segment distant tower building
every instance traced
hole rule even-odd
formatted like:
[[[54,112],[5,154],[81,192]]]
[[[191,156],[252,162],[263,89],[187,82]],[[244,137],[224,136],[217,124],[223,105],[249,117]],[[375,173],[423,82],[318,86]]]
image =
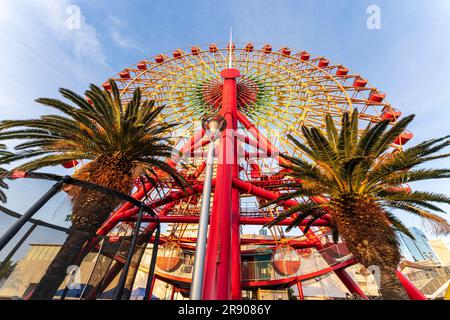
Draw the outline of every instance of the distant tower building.
[[[267,230],[268,229],[263,228],[259,230],[259,235],[263,236],[267,236],[268,235]]]
[[[415,239],[414,240],[403,234],[399,234],[405,246],[415,261],[438,261],[438,260],[428,242],[428,240],[424,233],[420,229],[413,227],[409,229],[411,233]]]

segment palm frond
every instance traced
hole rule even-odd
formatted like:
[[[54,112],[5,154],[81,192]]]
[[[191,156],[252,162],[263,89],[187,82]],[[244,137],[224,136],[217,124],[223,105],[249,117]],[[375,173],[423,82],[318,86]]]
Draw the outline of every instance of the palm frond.
[[[120,155],[132,165],[144,163],[148,170],[152,167],[157,168],[168,174],[176,183],[185,186],[186,184],[183,178],[177,171],[166,164],[165,160],[171,156],[172,147],[167,136],[176,124],[159,122],[158,118],[164,107],[156,107],[154,101],[144,101],[139,89],[135,90],[131,100],[126,104],[122,102],[118,88],[114,81],[110,81],[112,90],[108,92],[95,85],[91,85],[85,93],[85,98],[68,89],[60,89],[60,93],[67,101],[50,98],[42,98],[35,100],[40,104],[53,108],[62,113],[57,115],[45,115],[37,119],[21,120],[8,120],[0,122],[0,140],[18,139],[22,141],[16,147],[17,152],[5,156],[5,161],[12,162],[23,160],[27,160],[18,167],[24,170],[36,170],[43,167],[61,164],[69,160],[83,159],[96,161],[96,159]]]
[[[411,213],[423,219],[423,221],[429,224],[432,228],[434,233],[437,234],[448,235],[450,232],[450,225],[447,220],[443,218],[436,214],[434,214],[420,208],[420,207],[410,204],[402,203],[391,201],[385,201],[385,206],[395,209],[400,209],[407,212]]]
[[[414,237],[407,227],[393,214],[391,212],[385,211],[385,213],[388,219],[392,225],[394,229],[398,232],[402,233],[414,240],[415,239]]]

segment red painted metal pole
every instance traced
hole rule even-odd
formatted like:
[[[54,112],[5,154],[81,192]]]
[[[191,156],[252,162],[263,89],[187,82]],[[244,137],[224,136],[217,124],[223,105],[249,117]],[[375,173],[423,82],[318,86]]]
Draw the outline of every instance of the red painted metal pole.
[[[241,242],[240,231],[241,227],[240,222],[241,217],[240,208],[240,191],[232,186],[232,219],[231,242],[231,300],[240,300],[242,292],[241,287]],[[238,152],[238,144],[237,137],[235,137],[234,144],[233,174],[233,179],[239,179]],[[237,130],[237,122],[235,125],[235,130]]]
[[[176,291],[175,287],[173,285],[172,290],[170,300],[174,300],[174,298]]]
[[[299,300],[304,300],[304,297],[302,285],[301,281],[300,280],[295,284],[297,284]]]
[[[424,294],[409,281],[398,269],[396,272],[398,278],[405,289],[408,295],[411,300],[427,300],[427,299]]]
[[[339,270],[335,270],[335,273],[346,287],[352,294],[358,294],[362,299],[367,300],[368,300],[367,296],[365,294],[358,285],[351,277],[346,271],[345,269],[337,269]]]
[[[208,300],[227,300],[231,299],[231,238],[232,216],[232,184],[235,155],[234,154],[234,138],[233,136],[237,126],[237,90],[236,79],[240,74],[238,70],[234,69],[225,69],[220,73],[224,79],[223,86],[223,94],[221,115],[225,118],[227,125],[222,137],[221,148],[218,159],[216,182],[216,187],[214,193],[214,201],[211,216],[209,233],[206,256],[204,285],[203,292],[203,299]]]
[[[153,291],[156,279],[155,277],[150,278],[152,279],[148,279],[148,281],[151,281],[150,286],[149,294],[148,299],[151,300],[153,295]]]

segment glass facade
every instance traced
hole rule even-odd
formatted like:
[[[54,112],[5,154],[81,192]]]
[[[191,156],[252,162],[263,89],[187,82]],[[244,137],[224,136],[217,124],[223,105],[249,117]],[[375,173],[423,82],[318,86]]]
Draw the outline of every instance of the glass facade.
[[[414,260],[415,261],[425,261],[427,260],[438,261],[438,260],[430,246],[427,238],[425,234],[419,229],[415,227],[409,229],[411,233],[415,239],[414,240],[403,234],[399,234],[406,248],[409,252]]]

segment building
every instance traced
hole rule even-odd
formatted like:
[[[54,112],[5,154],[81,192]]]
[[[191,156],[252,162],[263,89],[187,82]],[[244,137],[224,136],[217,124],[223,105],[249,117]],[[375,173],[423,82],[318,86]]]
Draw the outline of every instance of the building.
[[[47,268],[58,252],[61,246],[54,244],[30,244],[29,249],[25,256],[18,261],[16,266],[11,274],[3,283],[0,288],[0,300],[19,299],[26,298],[37,285],[44,274]],[[56,300],[63,294],[66,284],[70,290],[67,295],[67,299],[78,299],[83,292],[85,286],[90,287],[89,283],[95,283],[95,278],[107,270],[110,262],[110,259],[92,252],[87,255],[78,269],[77,268],[71,277],[70,272],[56,294]],[[146,283],[146,276],[142,271],[138,270],[136,281],[136,285],[133,289],[131,299],[139,299],[142,290]],[[156,279],[153,292],[153,299],[168,299],[168,285]],[[105,290],[99,299],[111,299],[119,277],[118,275]]]
[[[443,266],[429,261],[423,262],[416,262],[402,261],[400,264],[400,271],[429,299],[442,299],[450,286],[450,266]]]
[[[334,272],[321,273],[320,271],[349,258],[349,253],[344,244],[335,245],[319,250],[313,249],[301,250],[299,263],[295,269],[295,260],[285,258],[279,265],[280,258],[274,260],[274,249],[256,244],[245,244],[243,248],[241,271],[243,284],[242,299],[290,299],[294,297],[307,300],[328,299],[346,299],[349,295],[348,290]],[[188,299],[190,281],[193,269],[194,251],[188,248],[183,250],[170,241],[163,244],[158,251],[156,270],[157,277],[154,282],[152,294],[153,299],[172,300]],[[17,264],[13,272],[0,288],[0,299],[24,298],[34,289],[61,246],[46,244],[31,244],[27,253]],[[403,273],[423,292],[431,299],[442,298],[450,280],[450,267],[443,267],[428,261],[419,263],[404,262],[401,268]],[[68,299],[78,299],[83,292],[85,285],[89,289],[96,286],[109,268],[111,261],[107,252],[112,252],[109,248],[121,247],[113,236],[108,244],[103,246],[104,253],[91,252],[84,260],[80,267],[79,272],[72,283],[78,286],[70,290]],[[355,281],[367,296],[373,299],[379,296],[377,278],[369,271],[358,264],[346,268],[351,278]],[[137,274],[132,289],[132,299],[141,299],[148,282],[148,274],[152,251],[151,243],[146,248],[141,261],[136,270]],[[118,281],[117,277],[105,288],[99,299],[111,299]],[[263,241],[273,240],[271,236],[248,234],[241,236],[244,242],[257,239]],[[291,277],[311,275],[296,283],[283,282]],[[64,291],[66,281],[58,290],[57,297]],[[282,285],[271,285],[267,281],[276,281]],[[282,272],[291,268],[292,272],[288,274]],[[257,286],[252,286],[253,283],[261,283]],[[286,268],[279,271],[280,266]]]
[[[4,299],[25,298],[36,286],[60,248],[60,245],[40,244],[31,244],[26,255],[19,260],[16,267],[0,288],[0,300]],[[181,250],[178,264],[176,255],[170,255],[168,261],[157,261],[156,273],[159,277],[155,280],[152,295],[155,299],[171,300],[189,299],[189,283],[192,276],[193,260],[195,252],[190,250]],[[275,280],[282,281],[290,277],[274,269],[272,258],[273,250],[255,245],[244,245],[242,249],[249,252],[242,255],[242,278],[245,283],[264,282],[268,280]],[[109,268],[111,259],[104,255],[92,252],[83,260],[78,273],[73,279],[71,288],[67,298],[72,299],[78,299],[83,293],[85,285],[89,289],[98,282]],[[347,291],[345,287],[333,272],[312,277],[301,284],[303,299],[345,299]],[[299,295],[297,284],[290,287],[279,287],[243,288],[243,299],[285,299]],[[317,272],[338,261],[331,261],[332,257],[327,255],[325,260],[320,253],[314,250],[302,253],[300,268],[295,272],[295,276]],[[142,298],[142,292],[147,284],[148,267],[151,260],[152,246],[148,245],[139,266],[133,288],[136,293],[132,298],[137,299]],[[111,299],[118,280],[117,276],[107,287],[98,299]],[[272,240],[271,236],[247,234],[242,236],[244,240],[249,239]],[[162,245],[158,252],[158,260],[168,249],[167,245]],[[69,279],[69,276],[59,289],[56,298],[62,294]],[[353,268],[348,268],[352,275]],[[169,264],[175,267],[167,268]],[[106,244],[102,247],[106,250]],[[349,257],[343,254],[343,258]],[[169,229],[170,233],[175,230]]]
[[[443,239],[437,239],[435,240],[430,240],[429,243],[432,249],[437,257],[439,261],[442,266],[450,266],[450,250],[448,246]]]
[[[413,239],[401,233],[400,236],[402,240],[405,247],[411,255],[414,261],[438,261],[438,258],[437,258],[428,242],[426,235],[419,229],[415,227],[409,229],[411,233],[415,239]]]

